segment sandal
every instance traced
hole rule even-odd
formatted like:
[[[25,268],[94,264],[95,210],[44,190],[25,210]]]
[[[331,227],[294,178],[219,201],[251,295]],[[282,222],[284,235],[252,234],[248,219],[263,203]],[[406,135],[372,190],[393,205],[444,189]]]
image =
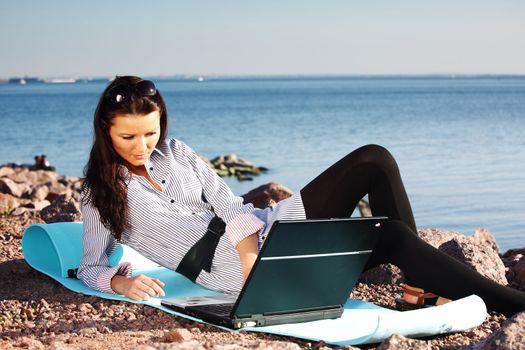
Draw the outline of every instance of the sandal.
[[[403,290],[403,298],[396,298],[396,304],[398,309],[403,311],[441,305],[450,302],[451,300],[437,295],[433,293],[426,293],[423,289],[411,286],[406,284],[402,284]]]

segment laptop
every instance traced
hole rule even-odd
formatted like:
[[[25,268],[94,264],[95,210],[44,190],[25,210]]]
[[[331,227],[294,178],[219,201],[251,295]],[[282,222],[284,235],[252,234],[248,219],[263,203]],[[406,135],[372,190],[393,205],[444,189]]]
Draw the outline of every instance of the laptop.
[[[340,317],[344,311],[343,307],[365,266],[382,230],[386,217],[368,217],[366,218],[352,218],[278,221],[274,222],[251,271],[239,295],[225,295],[166,299],[161,301],[162,305],[204,321],[234,329],[310,321]]]

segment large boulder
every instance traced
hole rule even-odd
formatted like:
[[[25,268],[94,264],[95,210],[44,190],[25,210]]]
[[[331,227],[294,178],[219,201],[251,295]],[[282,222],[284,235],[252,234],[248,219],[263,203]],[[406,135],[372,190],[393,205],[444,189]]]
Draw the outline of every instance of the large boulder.
[[[495,239],[488,238],[489,233],[485,230],[483,234],[483,240],[479,237],[467,236],[457,232],[433,229],[418,230],[419,236],[428,243],[458,260],[464,263],[482,275],[503,285],[508,284],[505,274],[505,267],[498,254],[499,248],[495,243]]]
[[[5,178],[0,178],[0,192],[13,195],[13,196],[17,197],[21,197],[26,187],[23,183],[18,183],[10,179],[11,178],[3,177]]]
[[[44,170],[30,170],[27,168],[21,168],[16,170],[16,173],[8,177],[17,182],[27,183],[34,186],[56,182],[59,178],[59,176],[56,172]]]
[[[405,278],[403,273],[400,268],[395,265],[391,264],[383,264],[376,267],[370,269],[361,274],[358,280],[359,282],[367,284],[397,284],[405,282]]]
[[[475,348],[483,350],[516,350],[525,349],[525,312],[520,312],[504,322],[501,328],[496,331]]]
[[[502,258],[503,262],[507,269],[506,274],[507,279],[510,285],[515,288],[520,290],[525,291],[525,248],[521,248],[519,249],[512,249],[503,254]]]
[[[52,202],[59,197],[65,195],[68,197],[72,196],[73,192],[68,186],[59,181],[56,181],[47,186],[48,188],[48,193],[45,199],[50,200],[48,201]]]
[[[431,350],[433,347],[425,341],[421,340],[413,339],[408,338],[398,334],[393,334],[388,338],[383,341],[377,348],[377,350],[404,350],[408,349],[417,350]]]
[[[477,228],[474,233],[472,237],[473,241],[479,245],[490,246],[493,250],[499,254],[500,254],[500,248],[496,241],[496,239],[487,229],[483,228]]]
[[[254,189],[243,195],[244,203],[252,203],[255,207],[260,208],[264,208],[275,205],[275,203],[292,196],[293,192],[282,185],[274,182],[271,182],[260,186]]]
[[[11,175],[15,173],[13,168],[10,166],[4,165],[6,166],[0,166],[0,177],[5,177]]]
[[[64,194],[59,196],[48,206],[44,208],[39,212],[43,220],[47,223],[62,222],[66,222],[81,221],[82,217],[78,203],[69,195]]]
[[[508,283],[505,273],[505,267],[498,254],[499,249],[493,236],[486,230],[479,228],[473,236],[467,236],[460,233],[450,231],[434,229],[425,229],[418,231],[419,236],[429,244],[471,267],[479,273],[503,285],[507,285]],[[364,283],[383,284],[395,284],[404,282],[404,277],[401,270],[397,266],[389,264],[385,264],[369,270],[362,274],[359,281]]]
[[[41,201],[45,200],[49,193],[49,189],[48,186],[44,185],[37,185],[37,186],[33,188],[30,196],[33,201]]]
[[[0,215],[9,213],[13,210],[20,206],[20,202],[18,198],[11,195],[10,194],[0,193]]]

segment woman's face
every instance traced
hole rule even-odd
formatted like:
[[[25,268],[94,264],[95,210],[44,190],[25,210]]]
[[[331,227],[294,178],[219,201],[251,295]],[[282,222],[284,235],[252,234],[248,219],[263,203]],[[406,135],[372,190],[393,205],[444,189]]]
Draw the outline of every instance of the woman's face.
[[[113,146],[118,155],[134,167],[139,167],[143,166],[157,144],[160,136],[160,114],[158,110],[145,115],[125,114],[115,116],[112,120],[112,124],[109,131]]]

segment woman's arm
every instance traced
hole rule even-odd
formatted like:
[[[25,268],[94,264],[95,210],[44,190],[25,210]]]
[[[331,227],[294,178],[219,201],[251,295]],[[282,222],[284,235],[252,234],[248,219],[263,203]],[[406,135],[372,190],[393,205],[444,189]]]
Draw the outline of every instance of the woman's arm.
[[[253,266],[257,258],[258,252],[258,241],[257,234],[252,234],[240,241],[236,248],[240,257],[241,265],[243,276],[244,283],[248,277]]]
[[[127,262],[111,267],[109,263],[109,257],[118,244],[108,229],[102,225],[97,209],[90,204],[81,200],[81,209],[83,217],[83,252],[79,268],[77,273],[77,277],[90,287],[96,290],[108,293],[117,294],[121,294],[135,300],[147,299],[151,296],[160,295],[165,295],[161,288],[164,284],[159,280],[150,278],[143,275],[131,277],[131,264]]]

